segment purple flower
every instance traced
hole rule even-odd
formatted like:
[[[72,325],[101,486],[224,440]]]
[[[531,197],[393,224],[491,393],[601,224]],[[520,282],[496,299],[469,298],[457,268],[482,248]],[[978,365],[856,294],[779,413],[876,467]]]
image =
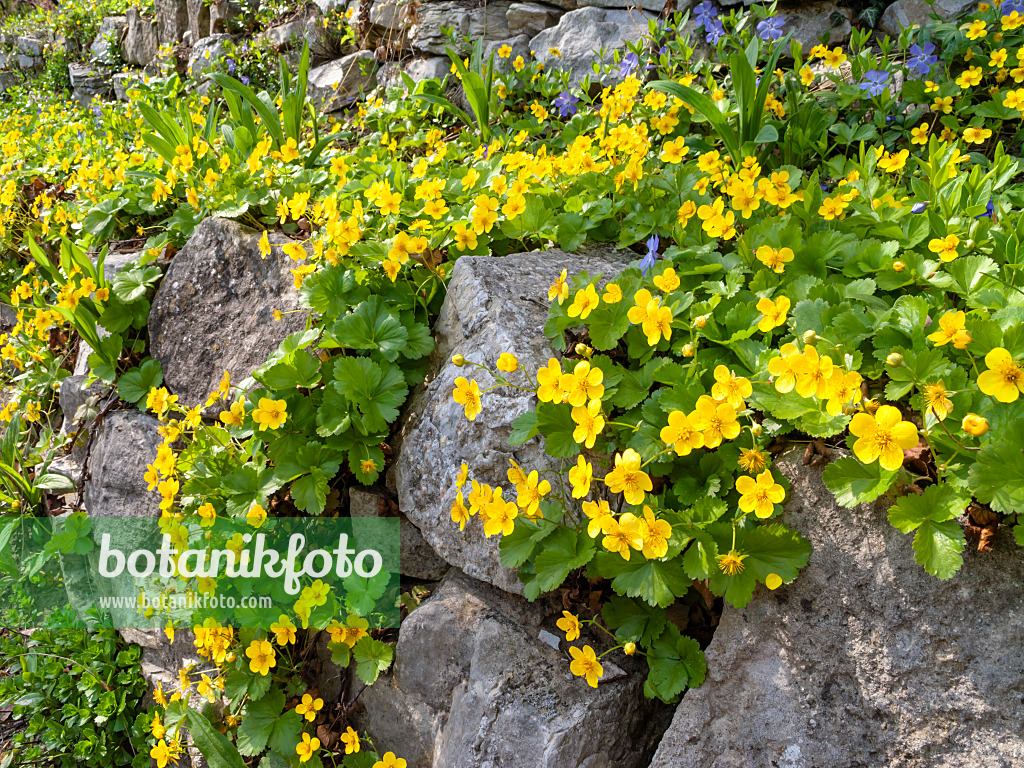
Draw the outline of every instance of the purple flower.
[[[243,84],[248,86],[251,82],[250,78],[245,75],[240,76],[240,80]]]
[[[864,74],[864,79],[857,85],[861,90],[867,92],[869,96],[873,97],[878,96],[884,91],[889,78],[889,73],[883,70],[871,70]]]
[[[994,219],[994,204],[991,197],[987,204],[986,208],[986,212],[976,217],[978,219],[983,218],[987,218]]]
[[[236,70],[236,65],[234,59],[228,59],[227,66],[229,74],[234,74]]]
[[[759,36],[762,40],[769,41],[780,40],[785,23],[784,19],[779,16],[771,16],[759,22],[756,27]]]
[[[914,215],[922,212],[927,208],[928,204],[927,202],[919,202],[912,205],[911,211]]]
[[[911,46],[910,51],[911,56],[908,60],[906,64],[909,70],[923,77],[929,74],[932,68],[938,61],[938,57],[934,55],[935,45],[929,42],[922,46],[915,44]]]
[[[641,274],[645,274],[654,264],[658,256],[657,250],[660,242],[659,237],[656,233],[650,237],[646,243],[648,249],[647,253],[640,263]]]
[[[1006,0],[1000,7],[1000,15],[1009,15],[1015,10],[1024,15],[1024,0]]]
[[[624,78],[629,76],[639,64],[639,60],[636,53],[630,52],[623,57],[620,63],[619,75]]]
[[[718,10],[710,0],[705,0],[694,8],[694,19],[698,27],[705,26],[714,20],[718,14]]]
[[[573,96],[569,91],[562,91],[554,101],[554,105],[558,110],[561,117],[564,118],[573,115],[578,111],[576,105],[580,98]]]
[[[712,19],[705,27],[706,35],[706,41],[710,44],[717,45],[720,39],[726,34],[724,27],[721,22],[716,19]]]

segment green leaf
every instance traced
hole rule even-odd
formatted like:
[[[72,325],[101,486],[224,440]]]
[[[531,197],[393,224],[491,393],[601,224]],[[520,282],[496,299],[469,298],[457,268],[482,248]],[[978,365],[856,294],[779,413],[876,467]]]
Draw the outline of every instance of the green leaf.
[[[377,363],[367,358],[339,357],[335,365],[334,384],[362,413],[366,429],[371,432],[386,431],[388,427],[399,415],[398,408],[404,403],[408,393],[404,378],[397,367],[385,363],[383,368]]]
[[[380,673],[389,667],[393,659],[393,648],[388,644],[365,635],[352,647],[352,653],[357,665],[356,671],[361,681],[368,685],[373,685]]]
[[[527,598],[532,600],[561,586],[570,572],[585,565],[593,558],[596,547],[595,540],[590,538],[585,531],[579,532],[571,528],[559,527],[554,533],[544,539],[543,545],[533,561],[534,572],[524,583],[524,592]]]
[[[1018,439],[1005,438],[995,442],[991,442],[983,446],[969,474],[969,488],[980,503],[988,504],[997,511],[1008,514],[1024,512],[1024,456]]]
[[[211,768],[246,768],[238,749],[224,736],[215,730],[209,720],[201,713],[194,710],[189,710],[186,715],[189,731],[197,747]]]
[[[683,636],[675,625],[669,625],[666,631],[654,643],[648,653],[649,674],[644,688],[646,696],[672,702],[688,687],[696,687],[702,684],[706,675],[706,664],[703,652],[695,639]]]
[[[539,403],[536,409],[537,421],[536,427],[540,434],[544,436],[545,449],[548,454],[557,458],[569,458],[578,454],[580,447],[572,436],[576,426],[571,416],[571,408],[568,404],[556,403]]]
[[[602,614],[608,627],[614,631],[620,640],[633,640],[647,649],[664,630],[667,620],[665,612],[644,602],[639,602],[626,597],[615,595],[602,608]]]
[[[300,509],[314,516],[319,516],[325,509],[328,490],[328,479],[323,471],[318,467],[314,467],[309,474],[299,478],[291,483],[291,495],[293,500]]]
[[[536,411],[530,411],[522,414],[514,420],[512,427],[512,431],[508,441],[509,445],[514,446],[519,446],[538,434],[538,419]]]
[[[594,348],[603,351],[613,349],[629,328],[628,312],[632,304],[625,298],[614,304],[609,304],[602,302],[600,306],[592,312],[586,321]]]
[[[866,465],[852,457],[844,457],[833,462],[823,471],[823,480],[826,486],[840,504],[846,507],[852,507],[875,500],[890,488],[897,474],[896,470],[891,471],[883,469],[877,461]]]
[[[951,578],[961,567],[965,539],[964,532],[955,520],[964,510],[971,498],[963,491],[949,484],[931,485],[921,494],[910,494],[901,498],[889,511],[889,523],[905,534],[916,530],[914,541],[915,560],[930,573],[941,579]]]
[[[319,382],[321,377],[319,361],[304,349],[300,349],[269,365],[262,366],[252,374],[255,379],[271,390],[284,391],[300,388],[311,389]]]
[[[647,398],[650,390],[654,383],[654,376],[657,370],[669,360],[664,357],[659,357],[649,361],[641,369],[633,371],[625,370],[614,394],[609,399],[613,406],[627,410],[632,408]]]
[[[743,569],[739,574],[727,575],[717,568],[708,583],[715,594],[724,596],[725,600],[740,609],[748,603],[758,582],[763,583],[768,575],[774,573],[781,577],[784,583],[789,583],[798,576],[799,569],[806,565],[811,549],[810,543],[798,533],[781,524],[758,525],[751,529],[736,529],[736,552],[745,556]],[[727,552],[731,550],[732,526],[720,526],[715,536],[719,551]]]
[[[115,274],[113,281],[113,293],[124,302],[130,303],[144,296],[151,285],[163,275],[160,268],[153,266],[137,266],[129,269],[124,269]]]
[[[678,597],[685,595],[690,585],[690,580],[686,575],[678,559],[665,561],[651,561],[644,559],[641,554],[634,552],[629,561],[624,560],[618,553],[602,552],[595,557],[594,564],[596,571],[605,577],[613,579],[612,586],[616,593],[632,597],[640,597],[651,605],[666,608]]]
[[[127,402],[138,405],[141,410],[145,411],[146,407],[143,402],[152,388],[160,386],[163,381],[162,365],[156,360],[148,357],[139,367],[133,368],[122,375],[118,381],[118,389],[121,399]]]
[[[502,536],[499,545],[501,564],[508,568],[517,568],[523,565],[533,554],[538,544],[558,529],[557,521],[561,521],[562,511],[560,505],[549,501],[542,501],[540,506],[544,519],[530,520],[521,516],[516,519],[513,532],[506,536]]]
[[[245,756],[254,756],[259,754],[264,750],[273,730],[274,724],[281,714],[285,703],[284,690],[276,687],[258,702],[252,702],[248,705],[245,716],[238,728],[236,743],[239,753]]]
[[[296,754],[295,747],[301,739],[302,725],[302,717],[292,708],[283,712],[275,723],[270,736],[268,744],[271,750],[278,753],[291,756]]]
[[[384,358],[392,362],[405,350],[409,334],[397,316],[389,310],[376,295],[359,304],[355,311],[336,321],[331,327],[331,335],[346,346],[355,349],[379,350]]]

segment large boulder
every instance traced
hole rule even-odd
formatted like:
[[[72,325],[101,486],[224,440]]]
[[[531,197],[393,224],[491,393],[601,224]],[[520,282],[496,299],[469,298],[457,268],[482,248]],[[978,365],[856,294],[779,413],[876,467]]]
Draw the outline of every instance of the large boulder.
[[[82,106],[88,106],[96,97],[103,98],[111,96],[113,92],[109,76],[102,71],[81,63],[71,63],[68,68],[70,81],[73,91],[73,97]]]
[[[895,38],[902,28],[924,27],[932,22],[931,15],[936,14],[947,21],[963,14],[977,9],[978,3],[973,0],[936,0],[933,6],[924,0],[898,0],[886,8],[878,24],[879,31]]]
[[[189,30],[189,13],[188,0],[154,0],[154,11],[157,22],[158,41],[160,45],[172,45],[181,41],[185,32]]]
[[[236,383],[250,375],[288,334],[304,329],[306,314],[302,312],[287,258],[275,247],[266,259],[261,257],[258,244],[260,234],[228,219],[210,218],[201,223],[181,251],[177,253],[153,301],[148,323],[152,355],[162,363],[166,385],[189,407],[204,402],[211,391],[215,390],[226,369]],[[274,245],[288,241],[282,234],[269,238]],[[286,313],[279,322],[273,318],[274,309]]]
[[[215,69],[217,61],[228,53],[228,43],[232,40],[232,36],[228,34],[213,34],[198,40],[191,50],[188,63],[188,70],[191,77],[195,80],[200,80],[205,73]]]
[[[827,0],[823,2],[810,3],[779,10],[778,15],[785,19],[784,33],[793,34],[793,39],[801,43],[804,52],[808,51],[824,37],[828,46],[843,45],[849,40],[852,30],[853,11],[847,7],[839,7],[835,0]]]
[[[437,555],[425,540],[417,527],[403,515],[400,515],[400,559],[400,575],[427,581],[438,581],[449,569],[449,565]],[[358,488],[349,488],[349,517],[375,518],[384,515],[389,505],[384,497],[369,490]]]
[[[1024,762],[1024,656],[1021,652],[1024,564],[1019,548],[1005,534],[990,553],[966,552],[962,572],[947,582],[931,577],[915,562],[911,536],[901,534],[887,522],[887,503],[880,502],[851,509],[842,508],[823,484],[820,469],[801,466],[800,452],[790,452],[776,464],[792,484],[782,520],[809,538],[814,548],[809,564],[793,584],[770,592],[760,589],[745,609],[726,608],[706,655],[708,675],[702,687],[687,692],[652,764],[652,768],[780,766],[791,768],[846,768],[850,766],[897,766],[901,768],[1006,767]]]
[[[506,13],[506,19],[511,35],[525,34],[533,37],[543,30],[556,24],[564,13],[564,9],[533,2],[516,2],[511,5]]]
[[[128,25],[127,16],[107,16],[102,19],[95,38],[90,47],[91,58],[97,63],[109,65],[117,63],[116,59],[120,54],[120,43]]]
[[[570,673],[566,652],[560,650],[551,614],[559,615],[551,604],[531,604],[455,572],[447,577],[431,598],[413,611],[401,625],[394,668],[359,696],[363,707],[360,725],[381,745],[406,759],[410,768],[637,768],[647,765],[652,749],[664,727],[665,708],[643,697],[644,665],[619,653],[603,658],[605,674],[596,690]]]
[[[154,459],[162,439],[157,430],[160,424],[154,417],[131,410],[109,412],[93,431],[88,467],[89,476],[85,485],[83,498],[86,509],[91,516],[134,517],[156,517],[160,515],[158,494],[148,491],[144,475],[148,466]]]
[[[403,439],[389,480],[397,494],[400,509],[416,525],[439,556],[471,576],[520,595],[524,590],[514,571],[503,567],[499,562],[498,535],[487,539],[478,520],[472,520],[462,532],[449,515],[456,496],[455,479],[463,462],[468,463],[474,478],[492,485],[507,485],[507,473],[512,458],[525,467],[542,469],[552,462],[536,438],[515,449],[507,445],[514,419],[536,406],[533,394],[509,387],[486,394],[482,413],[470,422],[452,396],[456,378],[464,376],[476,378],[482,390],[495,382],[488,373],[456,366],[450,361],[453,354],[493,366],[501,352],[512,352],[532,375],[555,354],[542,330],[548,315],[547,289],[562,271],[612,274],[629,263],[631,255],[605,248],[576,254],[555,250],[517,254],[503,257],[463,256],[457,261],[435,330],[437,343],[427,383],[413,395],[402,426]]]
[[[459,0],[443,0],[421,4],[417,9],[414,23],[409,30],[409,42],[415,52],[444,55],[446,47],[453,45],[443,30],[451,28],[457,42],[456,47],[467,37],[471,41],[481,40],[485,42],[504,39],[511,36],[507,17],[507,13],[512,4],[504,0],[497,0],[478,6]]]
[[[324,113],[338,110],[349,104],[356,96],[375,87],[377,82],[377,76],[373,53],[369,51],[358,51],[310,70],[308,81],[308,91],[310,99]]]
[[[138,8],[133,7],[126,10],[127,31],[122,42],[122,52],[125,59],[131,65],[141,67],[150,63],[156,56],[159,49],[158,26],[155,20],[147,16],[143,16]]]
[[[594,7],[588,7],[563,14],[557,26],[544,30],[532,39],[530,45],[538,61],[543,62],[546,67],[569,72],[572,83],[577,84],[589,75],[596,80],[592,68],[593,63],[612,64],[612,50],[625,48],[626,44],[639,42],[647,32],[647,21],[655,15],[641,10],[611,10]],[[614,70],[603,79],[614,81],[618,77]]]

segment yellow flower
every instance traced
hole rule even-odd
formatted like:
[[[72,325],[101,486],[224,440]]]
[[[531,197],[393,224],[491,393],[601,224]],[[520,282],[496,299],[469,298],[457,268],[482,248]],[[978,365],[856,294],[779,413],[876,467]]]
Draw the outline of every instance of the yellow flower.
[[[570,317],[579,317],[580,320],[585,320],[590,314],[599,304],[600,299],[593,285],[588,285],[583,289],[578,290],[567,312]]]
[[[929,241],[928,247],[931,252],[938,254],[941,260],[945,262],[951,261],[957,258],[958,254],[956,248],[959,244],[960,240],[956,235],[950,234],[942,238],[934,238]]]
[[[614,304],[620,302],[623,295],[620,287],[614,283],[608,283],[605,288],[605,292],[602,298],[607,304]]]
[[[452,230],[455,237],[455,241],[456,247],[459,251],[472,250],[476,248],[478,243],[478,238],[476,232],[472,229],[467,227],[464,222],[459,222],[454,224]]]
[[[768,245],[761,245],[755,252],[755,257],[765,265],[775,272],[780,274],[784,272],[785,264],[793,260],[795,255],[791,248],[785,247],[778,249]]]
[[[978,386],[984,394],[994,397],[1001,402],[1007,403],[1016,401],[1021,391],[1024,391],[1024,372],[1005,348],[995,348],[988,353],[985,358],[985,363],[988,369],[978,376]]]
[[[450,511],[452,521],[459,524],[460,530],[464,530],[465,526],[472,514],[466,507],[462,491],[459,491],[453,504]]]
[[[927,123],[923,123],[911,130],[911,144],[922,145],[927,144],[928,138],[929,128]]]
[[[585,678],[589,687],[596,688],[599,680],[603,675],[603,667],[597,659],[594,649],[587,645],[581,650],[573,645],[569,650],[573,660],[570,665],[570,670],[574,675]]]
[[[374,763],[373,768],[407,768],[407,761],[401,758],[397,758],[395,754],[389,751],[381,759]]]
[[[286,400],[273,400],[266,398],[261,398],[257,407],[252,413],[253,422],[259,425],[259,431],[264,431],[268,428],[273,429],[277,429],[286,421],[287,415]]]
[[[160,739],[156,745],[150,750],[150,757],[156,761],[158,768],[165,768],[171,762],[177,763],[177,757],[172,753],[164,739]]]
[[[302,763],[309,761],[320,747],[320,741],[317,737],[312,737],[307,733],[302,733],[302,740],[296,746],[296,753],[299,757],[299,762]]]
[[[737,377],[724,365],[718,365],[714,372],[715,383],[712,387],[711,394],[715,400],[726,402],[738,411],[744,410],[745,406],[744,398],[749,397],[752,393],[752,386],[749,380],[743,377]]]
[[[568,479],[572,487],[572,497],[578,499],[586,497],[589,493],[593,476],[593,468],[590,462],[586,461],[582,455],[578,455],[576,465],[571,468],[568,473]]]
[[[565,392],[562,386],[563,375],[559,361],[554,358],[550,358],[547,366],[540,368],[537,373],[538,390],[537,397],[542,402],[561,402]]]
[[[899,410],[893,406],[884,405],[879,407],[873,416],[864,412],[859,413],[854,416],[849,426],[850,433],[858,438],[853,447],[856,457],[865,464],[873,463],[877,459],[883,469],[891,471],[899,469],[903,463],[904,455],[903,451],[915,447],[918,442],[918,432],[916,426],[909,422],[903,421]]]
[[[773,514],[774,504],[781,503],[785,497],[785,492],[782,486],[776,483],[770,471],[766,470],[755,479],[745,475],[738,478],[735,483],[736,490],[741,494],[739,505],[741,510],[745,513],[754,512],[758,518],[768,518]]]
[[[971,337],[965,328],[965,313],[962,311],[946,312],[939,320],[939,330],[929,335],[928,339],[939,346],[952,342],[955,349],[964,349],[971,341]]]
[[[608,502],[604,500],[583,502],[582,508],[588,519],[588,535],[592,538],[596,538],[599,533],[608,534],[618,527],[610,509]],[[627,550],[630,548],[627,543]],[[627,554],[626,559],[629,559]]]
[[[653,281],[656,287],[666,293],[670,293],[680,287],[681,281],[672,267],[667,267],[663,273],[654,277]]]
[[[270,668],[276,666],[276,654],[268,640],[253,640],[245,652],[246,657],[250,658],[249,667],[251,671],[264,676],[268,675]]]
[[[763,332],[767,332],[778,326],[783,325],[786,321],[786,316],[791,306],[791,300],[784,296],[780,296],[776,302],[766,297],[759,300],[756,306],[757,310],[761,312],[763,316],[759,322],[758,329]]]
[[[455,402],[463,405],[466,418],[472,421],[482,411],[481,395],[478,383],[474,380],[468,380],[464,377],[458,377],[455,382],[456,387],[453,393],[453,398]]]
[[[932,412],[938,420],[942,421],[947,417],[952,410],[953,406],[948,396],[948,391],[945,386],[943,381],[939,381],[925,386],[922,393],[923,398],[926,409]]]
[[[254,528],[260,527],[266,519],[268,513],[261,505],[257,503],[250,509],[246,516],[247,523]]]
[[[744,569],[743,561],[748,555],[744,554],[740,554],[733,549],[726,554],[720,555],[716,558],[720,569],[723,573],[730,576],[740,574]]]
[[[703,435],[690,420],[686,414],[679,410],[668,413],[668,425],[660,430],[660,439],[668,445],[672,445],[678,456],[686,456],[694,449],[702,447],[704,443]]]
[[[563,269],[560,275],[549,288],[548,293],[548,300],[551,301],[557,299],[560,306],[568,296],[569,289],[567,281],[567,270]]]
[[[315,698],[307,693],[302,696],[300,703],[296,706],[295,710],[297,714],[304,716],[307,721],[311,722],[316,719],[316,713],[323,708],[324,703],[321,698]]]
[[[664,557],[668,550],[668,540],[671,536],[672,528],[668,521],[656,519],[652,509],[648,506],[643,507],[643,517],[639,519],[637,529],[642,542],[642,553],[646,559],[656,559]]]
[[[344,733],[341,734],[340,739],[345,746],[345,754],[359,753],[361,746],[360,739],[357,732],[349,726]]]
[[[627,503],[633,505],[639,504],[644,500],[645,492],[649,492],[654,488],[651,479],[641,468],[642,460],[639,454],[631,447],[622,453],[616,454],[614,460],[614,469],[605,476],[604,480],[606,484],[613,493],[622,493]]]
[[[518,505],[528,517],[534,517],[537,513],[541,499],[550,492],[551,488],[550,482],[546,480],[539,481],[539,474],[537,470],[533,470],[526,479],[526,481],[516,486]]]
[[[740,426],[736,418],[736,411],[729,403],[718,403],[713,399],[705,395],[699,398],[694,411],[689,417],[694,426],[702,432],[705,447],[711,449],[717,448],[724,439],[733,439],[740,433]]]
[[[984,418],[974,413],[969,413],[962,420],[961,428],[967,433],[976,437],[984,435],[988,431],[989,427],[988,421]]]
[[[991,137],[992,131],[989,129],[981,127],[972,127],[965,129],[963,137],[966,142],[976,144],[981,144]]]
[[[768,458],[759,448],[755,447],[750,449],[741,449],[739,458],[737,462],[742,469],[751,473],[756,474],[764,470],[768,464]]]
[[[988,33],[986,24],[983,20],[977,19],[970,24],[966,29],[966,37],[970,40],[974,40],[986,37]]]
[[[500,354],[496,365],[497,369],[508,373],[515,372],[518,368],[519,364],[515,354],[505,352]]]
[[[277,622],[271,625],[271,631],[275,633],[277,645],[284,646],[296,643],[296,627],[290,618],[284,614],[280,614]]]
[[[580,637],[581,625],[577,617],[567,611],[563,610],[562,614],[563,618],[557,619],[556,626],[563,631],[567,642],[572,642]]]
[[[518,515],[518,510],[516,504],[504,500],[501,488],[496,488],[492,499],[482,507],[482,514],[484,518],[484,531],[486,538],[498,534],[505,536],[510,535],[514,529],[514,521]]]

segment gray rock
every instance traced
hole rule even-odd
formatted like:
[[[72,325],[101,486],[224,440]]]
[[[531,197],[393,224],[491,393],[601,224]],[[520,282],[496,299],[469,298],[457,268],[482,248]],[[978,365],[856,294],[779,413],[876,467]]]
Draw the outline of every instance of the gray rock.
[[[109,97],[112,93],[112,88],[107,75],[101,71],[84,64],[72,63],[69,67],[69,76],[73,91],[73,97],[83,106],[87,106],[95,97]]]
[[[173,51],[169,48],[163,48],[150,63],[145,66],[142,71],[144,75],[151,77],[166,77],[174,74],[177,70],[178,64],[177,59]]]
[[[42,57],[45,46],[45,41],[39,38],[23,36],[19,36],[14,39],[13,45],[16,51],[31,57],[37,58]]]
[[[565,11],[561,9],[533,2],[512,3],[505,15],[510,33],[515,36],[523,33],[532,37],[541,31],[556,24]]]
[[[289,266],[289,259],[276,247],[264,261],[258,251],[259,234],[229,219],[209,218],[201,223],[181,251],[177,253],[153,301],[148,324],[152,355],[162,363],[166,385],[189,407],[204,402],[228,369],[234,382],[241,381],[266,360],[284,337],[305,327],[305,313],[301,311]],[[286,313],[280,322],[273,320],[274,308]],[[272,243],[288,242],[281,235],[270,238]]]
[[[379,0],[370,7],[370,21],[377,29],[378,34],[386,38],[393,37],[402,30],[409,26],[412,7],[412,3],[408,0]]]
[[[195,80],[200,80],[203,74],[214,69],[218,59],[227,53],[227,43],[233,38],[229,34],[215,34],[203,38],[197,41],[193,47],[189,56],[188,67],[189,74]]]
[[[1024,762],[1024,657],[1021,653],[1024,565],[1019,549],[1004,533],[992,552],[981,555],[969,546],[962,571],[948,582],[933,578],[915,562],[911,538],[887,524],[887,504],[880,502],[851,509],[840,508],[822,482],[820,469],[801,467],[800,452],[787,453],[776,465],[793,483],[782,520],[809,538],[814,548],[809,564],[793,584],[771,592],[761,588],[744,610],[726,607],[707,653],[708,677],[702,687],[686,693],[651,767],[699,766],[726,768],[767,765],[826,768],[854,766],[898,766],[902,768],[951,768],[964,765],[1004,768]]]
[[[428,581],[438,581],[449,569],[449,565],[438,556],[424,539],[418,528],[402,514],[400,520],[400,573],[405,576]],[[353,487],[349,492],[349,513],[351,517],[377,517],[380,513],[381,496],[373,492]]]
[[[430,79],[443,80],[448,73],[452,62],[446,57],[424,57],[413,59],[403,65],[396,62],[389,62],[381,67],[378,73],[378,82],[386,88],[402,85],[404,81],[400,74],[404,71],[416,83]]]
[[[154,8],[157,24],[158,41],[160,45],[172,45],[181,41],[184,34],[189,28],[189,9],[187,0],[154,0]]]
[[[524,33],[512,38],[488,42],[483,45],[483,57],[486,62],[493,52],[495,70],[500,73],[506,73],[510,72],[517,57],[523,57],[525,62],[531,57],[530,37]],[[506,45],[512,50],[507,58],[500,58],[499,50]]]
[[[85,485],[84,504],[91,516],[159,517],[159,496],[154,492],[148,492],[144,476],[147,466],[153,461],[162,439],[158,432],[159,422],[151,416],[132,410],[110,412],[95,429],[89,464],[90,477]]]
[[[342,58],[325,64],[309,71],[308,90],[310,99],[324,112],[335,111],[345,106],[355,97],[361,93],[370,90],[376,86],[377,76],[372,53],[368,51],[358,51]],[[364,66],[368,72],[363,72]]]
[[[140,79],[137,74],[130,72],[115,73],[111,78],[111,84],[116,98],[121,101],[129,101],[128,91],[140,83]]]
[[[305,21],[299,20],[268,29],[264,33],[264,37],[275,47],[282,50],[293,47],[297,44],[300,47],[305,34]]]
[[[630,256],[606,248],[571,255],[558,250],[510,255],[500,258],[464,255],[457,261],[435,330],[437,343],[426,385],[415,392],[400,430],[404,437],[388,479],[397,494],[401,511],[416,525],[439,556],[471,576],[520,595],[523,588],[514,571],[500,566],[497,535],[486,539],[478,519],[473,519],[462,532],[450,519],[450,508],[457,494],[453,484],[462,462],[468,463],[474,478],[492,485],[506,485],[510,457],[524,466],[540,469],[554,462],[544,452],[537,438],[515,449],[507,445],[513,420],[536,406],[534,395],[513,389],[496,390],[485,395],[483,412],[471,423],[451,395],[456,377],[476,377],[482,389],[494,382],[489,374],[456,367],[449,361],[456,352],[472,361],[494,363],[501,352],[512,352],[532,375],[555,354],[542,330],[548,315],[547,289],[564,268],[572,272],[587,269],[591,274],[616,272],[629,262]]]
[[[615,70],[601,78],[594,75],[592,68],[593,63],[612,64],[612,49],[623,48],[628,42],[637,43],[647,32],[647,20],[654,16],[644,11],[609,10],[589,7],[566,13],[560,20],[557,26],[544,30],[532,39],[530,45],[538,61],[543,62],[547,68],[569,71],[572,83],[577,84],[587,76],[612,82],[619,78]],[[557,49],[561,55],[555,57],[550,48]],[[598,52],[603,49],[605,54],[603,60]]]
[[[936,0],[933,7],[923,0],[898,0],[886,8],[877,26],[879,31],[894,38],[898,36],[902,28],[924,27],[931,23],[931,14],[936,14],[947,21],[977,8],[977,2],[970,0]]]
[[[495,0],[475,9],[458,0],[443,0],[422,4],[417,10],[416,19],[409,31],[409,42],[415,52],[444,55],[446,47],[452,44],[442,29],[451,27],[456,40],[456,47],[461,46],[463,38],[468,38],[472,42],[478,39],[484,41],[502,40],[511,36],[506,16],[511,3],[504,0]]]
[[[540,639],[547,608],[496,590],[455,571],[444,580],[434,596],[413,611],[401,626],[393,671],[362,693],[362,725],[377,743],[408,760],[409,768],[492,768],[520,766],[535,768],[634,768],[647,765],[653,740],[661,734],[652,724],[659,707],[643,697],[644,666],[619,654],[604,658],[605,679],[595,690],[570,673],[567,657]]]
[[[193,46],[197,45],[201,40],[211,34],[211,5],[210,0],[187,0],[188,30],[191,34],[191,42]]]
[[[623,10],[629,8],[639,8],[656,14],[661,12],[666,4],[664,0],[578,0],[579,7],[598,7],[612,9]],[[681,12],[687,9],[692,4],[685,1],[677,4],[677,9]]]
[[[18,76],[16,73],[9,71],[0,71],[0,94],[18,85],[20,81]]]
[[[126,16],[107,16],[102,19],[95,38],[90,47],[91,57],[96,62],[104,64],[114,64],[120,55],[120,41],[126,30],[128,24]]]
[[[829,0],[825,2],[811,3],[790,8],[780,9],[778,14],[785,19],[784,33],[791,33],[794,39],[801,43],[804,53],[817,44],[822,36],[827,36],[827,45],[833,46],[845,44],[849,40],[852,30],[852,10],[847,7],[840,8],[834,0]]]
[[[142,15],[138,8],[133,7],[126,10],[127,31],[122,42],[122,50],[125,61],[131,65],[141,67],[147,65],[156,57],[159,48],[158,25],[154,19]]]

